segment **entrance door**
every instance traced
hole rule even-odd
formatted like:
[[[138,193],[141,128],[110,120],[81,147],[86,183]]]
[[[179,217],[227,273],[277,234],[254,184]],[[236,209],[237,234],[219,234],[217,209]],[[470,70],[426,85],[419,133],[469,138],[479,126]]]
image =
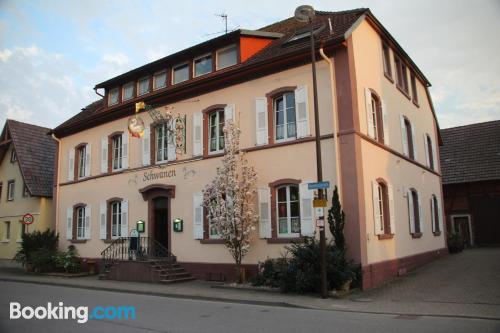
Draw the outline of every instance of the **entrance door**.
[[[168,234],[169,230],[168,225],[168,197],[158,197],[153,199],[154,219],[154,239],[164,246],[165,248],[169,249],[168,238],[169,240]]]
[[[472,245],[471,242],[471,234],[469,226],[469,217],[467,216],[456,216],[454,217],[453,218],[453,223],[454,231],[461,235],[466,247],[470,247]]]

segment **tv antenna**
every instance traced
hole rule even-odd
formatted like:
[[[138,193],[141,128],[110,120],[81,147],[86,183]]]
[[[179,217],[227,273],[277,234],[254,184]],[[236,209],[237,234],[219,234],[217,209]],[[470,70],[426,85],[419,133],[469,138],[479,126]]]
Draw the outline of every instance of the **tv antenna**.
[[[224,19],[225,25],[225,34],[229,33],[228,32],[228,28],[227,21],[228,23],[227,16],[228,18],[227,14],[223,13],[219,14],[215,14],[215,15],[221,17],[223,21]]]

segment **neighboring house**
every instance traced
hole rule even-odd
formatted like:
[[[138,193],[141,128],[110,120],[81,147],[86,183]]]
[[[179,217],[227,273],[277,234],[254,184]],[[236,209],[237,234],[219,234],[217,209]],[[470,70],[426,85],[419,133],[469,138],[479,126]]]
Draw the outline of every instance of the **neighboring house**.
[[[12,120],[7,120],[0,137],[0,260],[12,259],[20,245],[22,233],[36,231],[44,231],[52,226],[53,220],[52,195],[56,146],[56,141],[47,135],[50,129]],[[35,221],[30,225],[24,225],[20,222],[25,214],[31,214]]]
[[[138,220],[146,221],[146,235],[172,252],[182,266],[199,278],[222,276],[231,279],[234,269],[232,258],[203,214],[201,204],[203,188],[213,177],[224,153],[223,127],[226,121],[235,121],[241,128],[241,146],[258,175],[256,203],[260,218],[251,249],[242,262],[252,274],[260,261],[280,255],[287,244],[304,236],[318,235],[312,203],[314,193],[308,190],[307,183],[316,180],[315,136],[309,26],[289,18],[255,31],[236,30],[140,67],[96,85],[95,90],[104,92],[104,98],[91,104],[52,131],[61,141],[61,157],[58,177],[60,189],[58,229],[63,247],[73,243],[83,257],[99,259],[105,247],[119,246],[116,239],[128,236]],[[313,26],[318,48],[322,47],[332,65],[317,55],[318,98],[324,180],[342,185],[341,195],[347,218],[345,230],[349,256],[363,266],[363,287],[369,288],[446,253],[442,222],[442,199],[438,144],[440,140],[436,118],[428,90],[430,83],[401,47],[367,8],[341,12],[318,12]],[[164,124],[143,112],[139,114],[146,123],[145,135],[141,139],[132,137],[126,129],[138,101],[155,106],[160,114],[169,110],[186,118],[186,146],[179,150],[170,141]],[[178,218],[184,221],[183,231],[173,231],[172,221]],[[336,164],[334,135],[338,132],[340,166]],[[336,113],[339,120],[338,131],[333,126]]]
[[[440,130],[443,140],[441,155],[442,174],[447,230],[460,233],[468,246],[479,246],[500,245],[500,120],[493,121]]]

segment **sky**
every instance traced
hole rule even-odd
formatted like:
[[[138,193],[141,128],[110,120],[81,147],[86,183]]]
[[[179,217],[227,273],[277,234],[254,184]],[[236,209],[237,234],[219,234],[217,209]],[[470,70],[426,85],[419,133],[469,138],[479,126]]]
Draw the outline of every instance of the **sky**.
[[[230,0],[200,1],[97,0],[68,0],[50,1],[0,0],[0,125],[8,118],[48,127],[55,127],[79,112],[84,107],[99,98],[92,89],[96,84],[147,63],[217,36],[224,30],[224,22],[216,14],[227,13],[229,29],[256,29],[291,16],[297,6],[306,2],[293,0],[283,1],[263,0],[241,1]],[[330,0],[326,1],[307,1],[317,10],[334,11],[368,7],[412,58],[433,85],[430,89],[440,127],[445,128],[486,121],[500,120],[500,0],[413,0],[353,0],[347,1]]]

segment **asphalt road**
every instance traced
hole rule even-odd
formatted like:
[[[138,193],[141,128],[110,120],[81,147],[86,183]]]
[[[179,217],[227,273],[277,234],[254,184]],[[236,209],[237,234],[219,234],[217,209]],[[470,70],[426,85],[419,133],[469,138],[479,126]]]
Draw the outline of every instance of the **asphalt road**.
[[[410,316],[402,316],[290,308],[171,298],[53,286],[0,281],[0,333],[45,332],[118,332],[122,333],[135,332],[320,332],[368,332],[372,333],[377,332],[500,332],[500,321],[444,317]],[[99,306],[135,306],[136,320],[115,319],[89,320],[85,323],[77,323],[76,319],[59,320],[37,319],[10,319],[10,302],[19,302],[22,308],[29,306],[35,308],[41,305],[46,306],[49,301],[56,307],[62,301],[64,306],[89,306],[89,312]],[[39,315],[43,315],[43,310],[39,310]]]

